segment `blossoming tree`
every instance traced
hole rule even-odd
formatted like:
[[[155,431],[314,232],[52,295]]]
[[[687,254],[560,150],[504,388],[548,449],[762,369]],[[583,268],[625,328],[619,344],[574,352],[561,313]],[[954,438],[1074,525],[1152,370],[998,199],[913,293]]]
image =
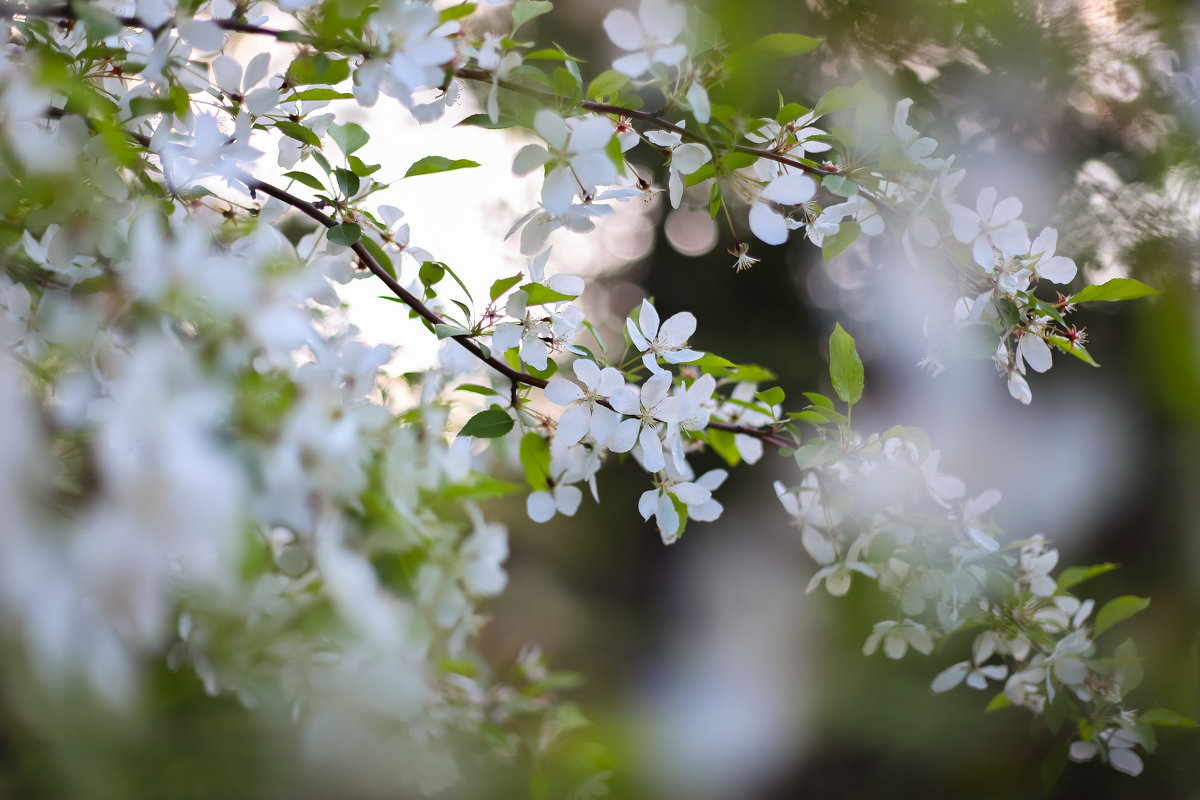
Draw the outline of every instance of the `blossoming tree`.
[[[572,763],[575,797],[603,794],[606,772],[568,735],[584,722],[532,648],[506,676],[474,651],[482,601],[505,591],[509,533],[480,510],[491,497],[523,491],[530,526],[600,503],[605,464],[618,459],[645,473],[646,489],[628,515],[650,520],[669,546],[694,523],[718,520],[728,469],[750,469],[771,450],[793,461],[792,477],[769,488],[816,567],[808,588],[839,596],[870,582],[891,598],[893,612],[865,636],[864,653],[933,653],[949,636],[970,640],[970,658],[931,671],[931,691],[981,690],[992,707],[1023,706],[1069,744],[1069,757],[1139,774],[1158,725],[1188,724],[1179,714],[1130,701],[1142,671],[1135,644],[1098,638],[1149,601],[1124,595],[1099,607],[1079,587],[1111,566],[1058,568],[1058,550],[1041,534],[1007,538],[990,518],[1001,493],[970,488],[940,469],[938,447],[918,428],[862,430],[851,422],[867,381],[849,321],[828,338],[831,393],[787,397],[767,368],[726,360],[706,346],[702,322],[685,310],[666,317],[646,298],[626,318],[621,341],[605,341],[577,301],[587,284],[556,261],[548,239],[560,229],[586,235],[620,203],[661,193],[673,209],[706,192],[708,213],[728,226],[735,270],[755,266],[763,246],[808,241],[833,261],[864,238],[890,237],[917,279],[935,282],[945,301],[928,328],[927,368],[936,374],[954,352],[991,358],[1014,402],[1030,405],[1037,374],[1069,356],[1096,367],[1083,331],[1093,304],[1156,294],[1132,277],[1086,286],[1053,227],[1022,218],[1022,202],[988,187],[966,197],[954,155],[912,126],[913,100],[887,103],[862,85],[781,100],[769,117],[718,101],[721,84],[747,60],[694,33],[695,9],[663,0],[608,11],[602,26],[618,54],[610,69],[590,70],[565,51],[526,42],[529,22],[553,10],[550,2],[134,0],[0,5],[8,24],[0,72],[3,245],[0,470],[0,618],[42,687],[82,686],[117,708],[136,702],[148,663],[161,659],[261,714],[292,714],[313,760],[386,766],[387,780],[433,794],[453,786],[478,748],[501,760],[530,759],[545,793],[545,763]],[[431,126],[471,92],[483,109],[466,123],[528,136],[510,169],[540,187],[540,202],[511,225],[528,267],[473,298],[452,265],[437,260],[379,194],[394,179],[479,166],[429,153],[409,165],[365,163],[360,152],[377,130],[342,119],[340,109],[395,104]],[[388,348],[363,344],[340,314],[339,284],[373,280],[473,375],[443,367],[383,380]],[[772,33],[749,47],[779,57],[803,57],[822,43],[799,33]],[[720,455],[725,467],[697,471],[701,451]],[[663,186],[629,159],[658,161]],[[272,46],[245,60],[244,40]],[[510,454],[528,486],[511,485]],[[834,126],[854,111],[860,128]]]

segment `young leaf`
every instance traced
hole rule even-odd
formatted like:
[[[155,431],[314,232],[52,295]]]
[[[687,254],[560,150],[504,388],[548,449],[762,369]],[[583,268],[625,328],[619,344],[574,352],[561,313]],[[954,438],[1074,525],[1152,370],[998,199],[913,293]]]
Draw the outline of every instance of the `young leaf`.
[[[570,295],[557,292],[542,284],[529,283],[520,288],[528,294],[527,305],[531,306],[557,302],[563,302],[575,299],[575,295]]]
[[[857,352],[854,339],[837,323],[830,339],[830,376],[835,391],[841,400],[851,406],[858,402],[862,395],[865,381],[863,364]]]
[[[507,291],[518,283],[524,278],[523,274],[519,273],[513,276],[495,281],[490,288],[489,295],[491,300],[495,301]]]
[[[1094,301],[1116,301],[1132,299],[1160,294],[1159,290],[1154,289],[1141,282],[1131,278],[1114,278],[1102,284],[1086,287],[1078,293],[1070,298],[1069,302],[1074,303]]]
[[[350,93],[340,92],[334,89],[326,87],[315,87],[294,92],[286,98],[285,102],[310,101],[327,101],[339,99],[354,99],[354,95]]]
[[[1126,595],[1111,600],[1098,612],[1093,630],[1094,636],[1098,636],[1113,626],[1125,620],[1144,609],[1150,604],[1149,598],[1142,598],[1130,595]]]
[[[526,23],[535,18],[551,11],[554,5],[548,0],[517,0],[513,8],[513,29],[514,33]]]
[[[488,409],[480,412],[470,419],[458,434],[460,436],[474,436],[478,438],[497,438],[506,434],[512,429],[515,423],[513,419],[499,405],[494,405]]]
[[[419,160],[412,165],[405,174],[403,178],[438,173],[461,169],[479,167],[480,163],[466,159],[453,160],[440,156],[428,156]]]
[[[527,482],[536,491],[546,490],[548,486],[548,480],[550,465],[550,453],[549,442],[539,434],[531,432],[523,436],[520,443],[519,453]]]
[[[784,402],[785,398],[785,391],[780,387],[776,386],[764,391],[756,393],[755,397],[764,403],[768,406],[777,406]]]
[[[466,2],[461,4],[453,6],[443,9],[440,13],[440,21],[443,23],[463,18],[470,15],[477,7],[475,3]]]
[[[587,99],[598,99],[617,95],[622,88],[629,83],[630,77],[619,71],[611,69],[601,73],[592,80],[587,89]]]
[[[1064,591],[1089,579],[1117,569],[1119,565],[1112,563],[1104,563],[1090,566],[1074,566],[1063,570],[1057,581],[1058,588]]]

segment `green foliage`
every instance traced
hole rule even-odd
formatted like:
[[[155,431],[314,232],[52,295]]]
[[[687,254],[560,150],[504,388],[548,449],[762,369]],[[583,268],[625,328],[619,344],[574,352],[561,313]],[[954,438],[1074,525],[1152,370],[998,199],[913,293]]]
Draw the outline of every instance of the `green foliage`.
[[[829,342],[830,356],[830,376],[835,391],[841,400],[851,406],[858,402],[862,395],[864,387],[864,368],[857,351],[854,339],[838,323],[835,328]]]

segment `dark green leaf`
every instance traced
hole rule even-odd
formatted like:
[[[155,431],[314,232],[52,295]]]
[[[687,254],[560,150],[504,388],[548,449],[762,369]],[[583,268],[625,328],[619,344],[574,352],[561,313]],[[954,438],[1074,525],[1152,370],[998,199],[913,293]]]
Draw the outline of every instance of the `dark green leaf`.
[[[479,167],[479,162],[463,159],[452,160],[441,156],[429,156],[419,160],[412,165],[405,174],[404,178],[423,175],[432,174],[461,169]]]
[[[328,229],[327,235],[330,242],[349,247],[354,245],[360,240],[362,235],[360,226],[355,223],[340,223]]]
[[[857,403],[863,392],[865,380],[863,364],[857,352],[854,339],[837,323],[830,339],[830,376],[835,391],[840,398],[849,405]]]
[[[433,286],[440,282],[444,277],[446,273],[445,267],[438,262],[424,262],[419,269],[419,279],[424,286],[429,287]]]
[[[498,406],[493,406],[488,409],[480,412],[473,416],[459,432],[458,436],[473,436],[479,438],[496,438],[504,435],[512,429],[515,423],[508,413]]]
[[[321,191],[325,189],[322,183],[315,177],[306,173],[298,171],[291,171],[284,174],[285,177],[295,180],[314,190]]]
[[[500,393],[490,387],[478,384],[462,384],[456,387],[454,391],[466,391],[477,394],[484,395],[497,395]]]
[[[396,275],[393,263],[390,258],[384,251],[380,245],[370,237],[364,237],[360,240],[363,246],[391,278],[396,279]]]
[[[356,156],[348,156],[348,162],[351,170],[357,175],[361,177],[367,177],[380,169],[382,165],[367,165],[361,159]]]
[[[337,168],[333,171],[341,193],[347,198],[352,197],[358,193],[360,186],[360,178],[348,169]]]
[[[320,140],[316,133],[301,124],[287,120],[280,120],[275,123],[277,128],[283,133],[289,137],[306,144],[320,148]]]
[[[500,114],[494,122],[485,112],[468,116],[456,124],[456,126],[465,125],[495,130],[506,129],[514,127],[517,123],[514,117],[508,116]]]

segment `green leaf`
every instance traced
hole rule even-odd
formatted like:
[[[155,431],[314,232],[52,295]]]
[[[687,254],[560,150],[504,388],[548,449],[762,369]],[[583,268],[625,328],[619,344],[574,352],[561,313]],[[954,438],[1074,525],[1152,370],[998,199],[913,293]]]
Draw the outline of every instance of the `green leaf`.
[[[1093,630],[1096,637],[1115,625],[1125,620],[1144,609],[1150,604],[1149,598],[1142,598],[1130,595],[1126,595],[1111,600],[1098,612]]]
[[[553,290],[543,284],[527,283],[520,288],[528,294],[527,305],[538,305],[572,300],[576,296],[561,293]]]
[[[1044,793],[1050,794],[1060,779],[1068,763],[1069,747],[1067,743],[1060,741],[1053,745],[1043,758],[1041,768],[1041,782]]]
[[[582,59],[576,58],[567,54],[561,50],[552,48],[543,48],[529,53],[524,56],[524,61],[535,60],[549,60],[565,62],[567,61],[576,62],[582,62]]]
[[[1108,664],[1119,673],[1120,684],[1119,688],[1122,696],[1137,688],[1143,680],[1144,672],[1139,654],[1136,645],[1132,639],[1126,639],[1117,647],[1113,659],[1103,659],[1104,663]]]
[[[819,439],[803,445],[795,451],[794,457],[798,467],[804,469],[828,465],[834,463],[840,458],[842,451],[835,443],[824,439]]]
[[[322,191],[326,188],[317,178],[309,174],[299,171],[291,171],[284,174],[285,177],[298,181],[304,185],[317,191]]]
[[[734,432],[714,429],[709,429],[706,433],[707,440],[711,448],[730,466],[736,466],[741,460],[741,456],[736,446],[735,436]]]
[[[293,92],[284,102],[310,101],[326,101],[344,99],[355,99],[352,93],[343,92],[327,87],[314,87]]]
[[[75,2],[70,4],[72,14],[84,22],[90,37],[98,40],[103,39],[118,33],[123,29],[123,25],[119,19],[111,13],[100,8],[93,2]]]
[[[1102,284],[1086,287],[1078,293],[1070,298],[1069,302],[1074,303],[1097,301],[1116,301],[1140,298],[1160,294],[1159,290],[1154,289],[1141,282],[1131,278],[1114,278]]]
[[[330,242],[349,247],[357,243],[362,237],[361,228],[357,223],[347,223],[338,224],[328,229],[327,236]]]
[[[830,376],[835,391],[841,400],[851,406],[858,402],[862,395],[865,381],[863,364],[857,352],[854,339],[837,323],[830,339]]]
[[[298,123],[288,120],[280,120],[275,123],[277,128],[283,133],[289,137],[306,144],[319,148],[321,144],[320,139],[313,131]]]
[[[849,198],[853,197],[859,193],[859,187],[855,182],[841,175],[826,175],[822,181],[822,185],[832,193],[842,197]]]
[[[453,6],[443,9],[440,13],[440,20],[442,23],[463,18],[468,16],[475,11],[477,6],[474,3],[466,2],[461,4]]]
[[[498,438],[508,433],[514,426],[515,422],[509,414],[496,404],[488,409],[480,412],[473,416],[459,432],[458,436],[473,436],[479,438]]]
[[[776,406],[782,404],[785,399],[785,391],[780,387],[776,386],[764,391],[756,393],[755,397],[770,407]]]
[[[397,278],[394,266],[390,258],[384,251],[380,245],[370,237],[363,237],[360,242],[364,247],[389,276],[394,279]]]
[[[422,284],[426,287],[430,287],[435,285],[443,279],[446,273],[444,266],[438,262],[431,262],[423,262],[419,270],[419,278]]]
[[[469,168],[479,167],[480,163],[466,159],[453,160],[440,156],[427,156],[414,163],[405,174],[404,178]]]
[[[630,79],[626,74],[619,71],[610,69],[603,72],[596,76],[590,83],[587,90],[587,99],[598,99],[611,96],[616,96],[622,88],[628,84]]]
[[[1168,709],[1162,708],[1154,708],[1139,714],[1140,721],[1151,725],[1171,727],[1198,727],[1196,722]]]
[[[469,336],[472,332],[458,325],[437,323],[439,324],[434,324],[434,331],[438,339],[453,338],[463,336]]]
[[[361,177],[367,177],[380,169],[382,165],[367,165],[361,159],[356,156],[348,156],[348,163],[352,171],[357,175]]]
[[[1045,341],[1054,345],[1064,352],[1072,355],[1089,365],[1095,367],[1100,366],[1083,346],[1077,343],[1072,343],[1068,340],[1062,337],[1054,336],[1047,336]]]
[[[984,709],[985,713],[991,712],[1012,706],[1012,702],[1007,697],[1002,690],[992,698]]]
[[[490,288],[489,295],[491,300],[495,301],[507,291],[518,283],[524,278],[523,274],[519,273],[513,276],[495,281]]]
[[[370,141],[370,135],[358,124],[352,122],[344,124],[330,124],[328,131],[330,136],[348,157]]]
[[[352,197],[358,193],[361,184],[358,176],[348,169],[336,168],[334,173],[338,186],[342,194],[347,198]]]
[[[552,87],[556,94],[565,97],[570,97],[574,95],[576,91],[582,90],[581,82],[577,76],[578,70],[576,66],[574,74],[571,70],[562,67],[556,67],[552,76]],[[566,62],[567,63],[574,67],[574,62]]]
[[[525,24],[533,19],[550,12],[554,5],[548,0],[517,0],[513,8],[513,29],[514,33]]]
[[[514,493],[521,489],[518,485],[496,479],[478,472],[472,472],[466,481],[447,487],[441,495],[444,500],[466,499],[473,500],[483,500],[500,497]]]
[[[322,84],[333,85],[341,82],[350,76],[350,67],[348,61],[344,59],[335,59],[323,53],[301,55],[291,62],[286,72],[286,77],[290,85]]]
[[[465,391],[482,395],[497,395],[501,394],[491,387],[478,384],[467,383],[455,387],[455,391]]]
[[[519,448],[519,453],[527,482],[536,491],[542,491],[547,489],[550,466],[550,451],[549,442],[539,434],[531,432],[522,437]]]
[[[797,119],[807,113],[810,109],[802,105],[795,103],[787,103],[781,107],[776,116],[776,120],[780,125],[784,125]]]
[[[860,235],[861,227],[855,220],[846,220],[840,224],[838,232],[832,236],[827,236],[824,240],[822,248],[822,256],[826,263],[830,262],[856,242]]]
[[[792,57],[808,53],[816,49],[824,40],[793,33],[774,33],[762,37],[748,45],[737,50],[726,60],[726,68],[733,71],[770,59]]]
[[[822,394],[813,392],[804,392],[803,395],[812,405],[825,408],[831,410],[835,410],[835,405],[831,399]]]
[[[1075,566],[1064,569],[1057,579],[1057,585],[1060,590],[1067,590],[1090,579],[1117,569],[1119,565],[1107,562],[1101,564],[1086,566]]]
[[[514,127],[517,123],[514,117],[500,114],[494,122],[485,112],[471,115],[456,123],[456,127],[464,125],[496,130],[506,129]]]

